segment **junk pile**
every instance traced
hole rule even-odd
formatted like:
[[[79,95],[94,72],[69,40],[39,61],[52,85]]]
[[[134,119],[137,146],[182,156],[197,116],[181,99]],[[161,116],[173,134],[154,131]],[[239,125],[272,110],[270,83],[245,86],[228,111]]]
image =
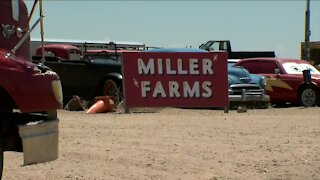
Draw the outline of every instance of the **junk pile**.
[[[85,108],[83,103],[79,96],[73,96],[67,103],[64,108],[65,110],[74,111],[83,111]]]
[[[88,114],[92,114],[101,113],[114,112],[116,109],[117,105],[114,97],[110,96],[99,96],[95,97],[93,103],[82,101],[80,97],[76,96],[73,96],[67,103],[64,108],[65,110],[74,111],[85,111],[87,115]]]

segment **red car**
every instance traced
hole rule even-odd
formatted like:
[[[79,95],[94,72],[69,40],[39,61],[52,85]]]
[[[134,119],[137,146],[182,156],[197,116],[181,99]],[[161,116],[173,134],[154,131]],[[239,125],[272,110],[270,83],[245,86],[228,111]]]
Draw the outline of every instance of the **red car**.
[[[236,66],[241,66],[248,70],[251,73],[264,75],[267,79],[266,92],[270,97],[271,103],[276,104],[282,104],[290,103],[295,105],[312,106],[316,105],[320,106],[320,72],[313,66],[307,61],[303,60],[280,58],[246,58],[248,59],[243,59],[233,65]],[[311,82],[306,81],[303,75],[303,70],[310,70],[311,78]]]

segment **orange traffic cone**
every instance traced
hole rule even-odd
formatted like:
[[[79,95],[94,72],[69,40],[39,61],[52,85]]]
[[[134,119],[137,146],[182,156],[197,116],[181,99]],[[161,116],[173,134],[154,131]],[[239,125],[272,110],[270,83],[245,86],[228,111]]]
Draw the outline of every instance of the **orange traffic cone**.
[[[86,112],[87,114],[102,113],[110,111],[113,109],[114,104],[113,100],[112,100],[108,98],[104,98],[101,100],[97,100]]]
[[[117,101],[115,97],[113,96],[96,96],[94,99],[95,102],[99,101],[97,100],[109,101],[109,99],[112,100],[114,105],[115,105],[116,101]]]

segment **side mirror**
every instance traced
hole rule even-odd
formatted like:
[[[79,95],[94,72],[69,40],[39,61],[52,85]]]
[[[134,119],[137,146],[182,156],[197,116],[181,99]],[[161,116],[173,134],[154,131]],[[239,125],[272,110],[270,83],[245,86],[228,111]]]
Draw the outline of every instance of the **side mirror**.
[[[280,73],[280,69],[276,68],[275,70],[274,68],[274,73],[277,75],[281,74]]]

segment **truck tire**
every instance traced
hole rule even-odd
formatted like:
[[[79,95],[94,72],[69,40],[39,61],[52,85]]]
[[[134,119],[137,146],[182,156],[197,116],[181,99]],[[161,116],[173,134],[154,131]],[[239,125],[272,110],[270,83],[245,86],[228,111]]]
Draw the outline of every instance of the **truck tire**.
[[[4,159],[3,157],[4,153],[3,138],[4,134],[3,136],[3,127],[4,115],[5,113],[0,111],[0,180],[2,179],[3,165],[3,159]],[[0,101],[0,105],[1,107],[1,103]],[[0,96],[1,98],[1,94]]]
[[[0,89],[0,180],[2,179],[3,166],[3,162],[4,156],[3,158],[4,152],[4,131],[3,133],[4,126],[6,122],[6,116],[8,113],[12,113],[13,109],[12,102],[8,95],[7,94],[3,89]]]
[[[1,133],[0,140],[0,180],[2,179],[3,165],[3,161],[4,157],[3,159],[4,154],[3,139],[3,137]]]
[[[121,100],[121,98],[120,87],[114,82],[116,81],[110,80],[108,80],[104,83],[103,88],[103,96],[111,96],[115,98],[117,102],[114,103],[118,104]]]
[[[313,87],[309,86],[308,86],[306,87],[305,87],[300,91],[299,96],[299,100],[301,105],[308,107],[315,106],[317,102],[317,100],[319,97],[318,93],[316,91]]]

